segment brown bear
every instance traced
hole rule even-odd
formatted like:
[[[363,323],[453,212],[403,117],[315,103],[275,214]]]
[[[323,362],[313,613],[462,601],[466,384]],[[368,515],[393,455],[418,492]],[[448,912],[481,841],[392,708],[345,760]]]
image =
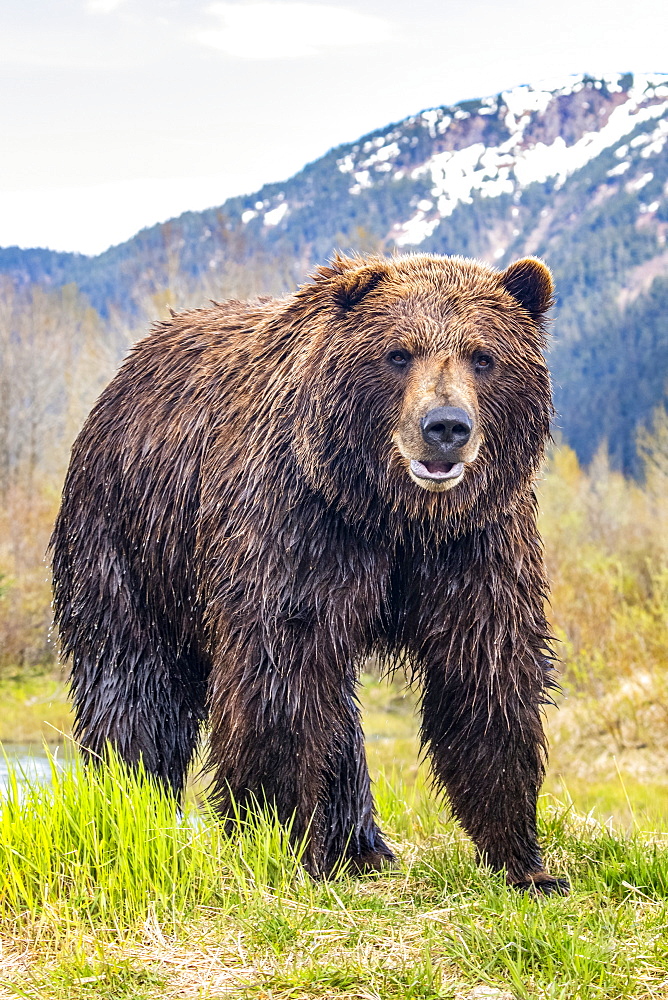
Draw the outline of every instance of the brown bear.
[[[294,294],[278,300],[232,301],[174,315],[138,344],[95,406],[74,446],[52,543],[56,616],[64,655],[71,655],[76,737],[88,752],[99,756],[109,744],[180,793],[204,720],[210,725],[209,764],[220,814],[258,800],[272,804],[295,838],[308,837],[305,864],[314,875],[327,875],[343,861],[358,869],[376,868],[393,858],[375,821],[356,691],[358,667],[373,652],[386,662],[402,661],[421,683],[422,736],[436,779],[484,862],[516,885],[544,892],[565,891],[567,884],[544,873],[536,832],[536,801],[544,770],[545,745],[540,712],[552,686],[549,636],[543,607],[546,585],[532,483],[550,430],[550,380],[542,354],[543,318],[552,298],[551,274],[539,259],[522,259],[501,272],[474,260],[418,254],[390,259],[337,256]]]

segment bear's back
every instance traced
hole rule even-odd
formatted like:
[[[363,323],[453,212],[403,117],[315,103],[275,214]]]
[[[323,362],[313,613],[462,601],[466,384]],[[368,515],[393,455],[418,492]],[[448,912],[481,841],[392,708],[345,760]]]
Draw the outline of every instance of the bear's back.
[[[144,579],[152,578],[150,600],[167,610],[190,605],[196,586],[193,555],[197,539],[202,474],[212,442],[222,443],[229,454],[228,467],[233,470],[236,438],[244,433],[243,425],[262,404],[270,367],[262,361],[271,350],[272,333],[265,328],[281,304],[270,301],[246,303],[232,301],[172,316],[137,343],[95,405],[74,444],[60,512],[51,541],[61,576],[74,577],[83,571],[95,573],[94,561],[100,551],[116,550],[141,593]],[[79,553],[79,566],[69,562],[70,539],[76,536],[89,539]]]

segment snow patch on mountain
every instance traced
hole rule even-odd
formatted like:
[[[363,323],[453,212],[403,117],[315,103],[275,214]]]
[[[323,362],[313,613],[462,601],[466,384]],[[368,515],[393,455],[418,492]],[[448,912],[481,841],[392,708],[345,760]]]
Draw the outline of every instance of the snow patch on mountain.
[[[275,208],[265,213],[264,218],[264,225],[272,227],[278,225],[287,213],[289,207],[287,202],[283,201]]]
[[[397,246],[412,245],[418,244],[431,235],[438,225],[440,220],[439,218],[426,219],[424,211],[419,211],[414,217],[407,222],[395,227],[394,241]]]
[[[653,172],[649,171],[625,185],[625,188],[629,193],[638,192],[652,180],[654,176]]]
[[[436,213],[418,212],[396,229],[395,240],[399,246],[415,245],[431,235],[441,219],[450,216],[459,203],[471,203],[474,193],[487,198],[511,193],[520,187],[554,178],[557,188],[562,186],[568,177],[632,131],[641,123],[664,116],[668,110],[668,84],[658,77],[636,76],[624,102],[613,109],[605,125],[599,130],[586,133],[569,146],[561,135],[548,145],[540,141],[530,144],[525,139],[526,129],[536,114],[545,114],[555,99],[566,94],[577,92],[585,86],[584,77],[536,88],[522,86],[502,93],[501,100],[506,109],[504,123],[511,133],[510,138],[494,147],[487,147],[482,143],[474,143],[463,149],[438,153],[411,173],[414,180],[430,175],[432,183],[431,192],[437,200]],[[648,156],[660,152],[668,137],[668,122],[662,119],[654,133],[638,135],[628,144],[633,149],[644,145]],[[622,92],[618,77],[594,82],[597,90],[605,86],[609,94]],[[609,176],[623,172],[628,168],[621,163]]]

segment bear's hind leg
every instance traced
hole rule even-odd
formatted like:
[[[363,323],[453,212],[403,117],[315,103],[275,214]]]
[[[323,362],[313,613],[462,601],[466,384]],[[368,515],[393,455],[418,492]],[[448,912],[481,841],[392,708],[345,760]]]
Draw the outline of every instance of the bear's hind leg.
[[[102,757],[110,745],[127,764],[142,762],[146,770],[180,795],[205,715],[207,667],[190,640],[166,611],[157,611],[117,549],[102,550],[95,558],[110,571],[98,581],[89,564],[71,565],[67,548],[56,539],[54,550],[55,611],[64,656],[72,657],[70,683],[75,712],[74,737],[91,760]]]
[[[186,684],[181,674],[201,675],[202,671],[177,665],[178,671],[167,667],[154,648],[149,654],[122,664],[105,662],[85,655],[75,655],[71,683],[75,712],[74,736],[85,755],[92,759],[103,758],[109,746],[128,764],[135,765],[141,762],[147,773],[159,779],[178,797],[183,789],[188,769],[199,740],[200,727],[205,714],[205,681],[191,677]]]

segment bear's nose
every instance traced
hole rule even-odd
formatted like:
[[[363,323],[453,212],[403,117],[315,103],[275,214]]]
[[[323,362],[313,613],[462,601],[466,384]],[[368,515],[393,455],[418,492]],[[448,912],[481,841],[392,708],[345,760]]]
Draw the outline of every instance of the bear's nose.
[[[464,446],[469,439],[472,431],[472,422],[470,416],[460,407],[438,407],[429,411],[420,422],[423,439],[428,444],[459,448]]]

